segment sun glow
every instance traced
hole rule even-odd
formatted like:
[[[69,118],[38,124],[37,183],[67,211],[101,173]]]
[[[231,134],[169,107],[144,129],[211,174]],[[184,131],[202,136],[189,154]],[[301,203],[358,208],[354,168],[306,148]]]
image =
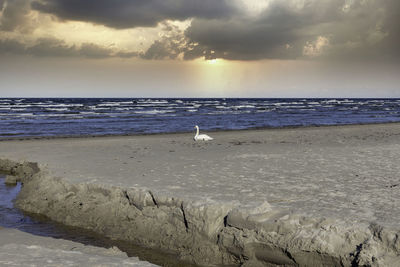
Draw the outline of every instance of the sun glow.
[[[212,60],[207,60],[208,65],[209,64],[213,64],[212,65],[217,63],[217,59],[210,59]]]

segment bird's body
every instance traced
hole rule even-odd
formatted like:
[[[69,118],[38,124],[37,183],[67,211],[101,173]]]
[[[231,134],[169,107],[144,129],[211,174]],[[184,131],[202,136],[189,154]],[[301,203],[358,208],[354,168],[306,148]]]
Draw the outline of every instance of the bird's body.
[[[205,134],[199,134],[199,128],[196,124],[195,129],[196,127],[196,135],[194,136],[194,140],[197,141],[209,141],[213,140],[213,138]]]

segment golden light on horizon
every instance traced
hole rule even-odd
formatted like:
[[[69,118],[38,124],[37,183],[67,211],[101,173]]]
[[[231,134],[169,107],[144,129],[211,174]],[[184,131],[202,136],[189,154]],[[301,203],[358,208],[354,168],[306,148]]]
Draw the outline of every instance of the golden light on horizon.
[[[217,59],[210,59],[212,60],[207,60],[207,64],[208,63],[212,65],[217,63]]]
[[[232,81],[236,81],[237,76],[236,73],[240,70],[240,66],[237,62],[233,61],[228,61],[220,58],[207,60],[203,58],[200,58],[193,61],[194,71],[195,69],[193,82],[196,86],[194,87],[197,88],[196,94],[202,97],[207,96],[218,97],[222,97],[227,94],[232,86]]]

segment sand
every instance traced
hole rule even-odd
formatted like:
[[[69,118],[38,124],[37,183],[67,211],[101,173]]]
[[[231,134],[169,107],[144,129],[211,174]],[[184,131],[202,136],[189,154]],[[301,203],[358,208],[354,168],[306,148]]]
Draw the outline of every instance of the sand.
[[[127,255],[115,247],[107,249],[91,246],[86,246],[79,243],[60,239],[55,239],[47,237],[41,237],[22,232],[18,230],[5,228],[0,227],[0,266],[78,266],[130,266],[147,267],[158,266],[140,260],[134,257],[127,257]]]
[[[0,167],[23,180],[24,186],[16,204],[26,211],[40,213],[65,224],[87,228],[113,238],[130,240],[145,246],[167,250],[177,254],[183,259],[203,265],[224,264],[241,264],[245,266],[291,265],[295,266],[346,265],[397,266],[400,261],[399,221],[400,187],[400,124],[388,124],[219,132],[207,133],[215,139],[210,142],[194,142],[192,134],[179,134],[113,137],[50,139],[0,142]]]

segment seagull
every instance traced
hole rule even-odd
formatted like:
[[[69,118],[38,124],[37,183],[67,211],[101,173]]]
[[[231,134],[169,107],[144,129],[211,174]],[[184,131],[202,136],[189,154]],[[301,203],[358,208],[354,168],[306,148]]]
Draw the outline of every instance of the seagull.
[[[199,127],[197,125],[193,128],[196,128],[196,135],[194,136],[194,140],[197,141],[209,141],[213,140],[213,138],[205,134],[203,134],[199,135]]]

